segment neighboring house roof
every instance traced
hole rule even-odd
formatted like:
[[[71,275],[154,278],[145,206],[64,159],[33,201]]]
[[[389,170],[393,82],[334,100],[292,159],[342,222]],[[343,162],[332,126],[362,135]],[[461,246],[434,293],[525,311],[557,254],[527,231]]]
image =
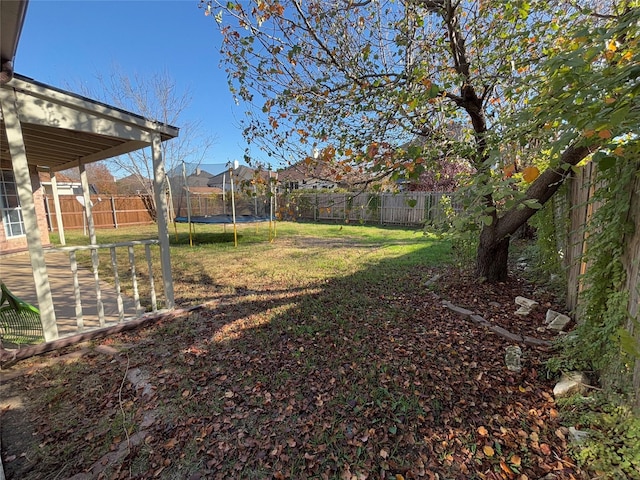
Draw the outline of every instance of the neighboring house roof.
[[[151,179],[143,177],[137,174],[133,174],[116,180],[116,186],[119,193],[135,193],[140,191],[151,192],[153,186],[153,182]]]
[[[151,179],[143,177],[137,174],[132,174],[127,176],[116,180],[116,182],[121,183],[134,183],[148,185],[152,185],[153,181]]]
[[[278,179],[279,183],[294,182],[305,182],[310,185],[319,184],[326,186],[333,185],[339,186],[347,188],[351,186],[365,182],[367,178],[366,175],[357,173],[353,170],[349,172],[325,161],[320,159],[316,160],[304,160],[296,163],[278,172]],[[301,184],[299,188],[304,188]]]
[[[61,173],[56,173],[55,175],[57,183],[67,183],[81,185],[80,181],[71,179],[71,178]],[[42,172],[38,172],[40,181],[42,184],[46,184],[51,183],[51,174],[48,172],[44,172],[40,171]]]
[[[258,170],[242,165],[233,170],[234,182],[237,183],[246,182],[248,183],[254,180]],[[216,175],[211,177],[208,183],[208,186],[222,188],[229,189],[230,180],[229,175],[229,170],[226,170]],[[269,176],[269,172],[261,169],[259,175],[265,182],[268,181]]]
[[[186,177],[186,183],[190,188],[195,187],[207,187],[209,181],[214,175],[210,173],[203,170],[197,169],[194,173]]]
[[[302,181],[306,179],[319,179],[331,181],[335,181],[332,177],[336,178],[334,173],[333,175],[328,164],[320,160],[314,160],[310,161],[300,161],[278,172],[278,180],[281,182]]]
[[[79,180],[75,180],[61,173],[56,173],[55,176],[59,194],[64,195],[77,194],[81,194],[82,190],[82,185]],[[38,172],[41,185],[43,185],[46,189],[46,193],[51,194],[52,185],[50,172]],[[90,194],[99,194],[98,189],[95,184],[89,184]]]

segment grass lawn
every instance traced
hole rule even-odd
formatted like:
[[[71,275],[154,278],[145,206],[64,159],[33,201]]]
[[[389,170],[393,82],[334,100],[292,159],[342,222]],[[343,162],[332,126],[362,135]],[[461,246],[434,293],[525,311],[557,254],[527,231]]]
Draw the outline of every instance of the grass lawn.
[[[500,286],[479,285],[449,265],[450,244],[413,230],[364,226],[279,223],[275,241],[270,243],[267,224],[239,226],[239,246],[234,248],[229,227],[196,225],[195,246],[189,247],[185,224],[171,235],[175,295],[178,305],[208,304],[195,314],[74,348],[83,354],[75,361],[28,369],[73,349],[23,363],[25,373],[8,383],[11,394],[22,398],[26,408],[21,414],[37,441],[5,464],[6,470],[23,479],[86,478],[246,479],[316,478],[320,479],[499,478],[537,479],[553,471],[560,478],[574,478],[578,471],[567,456],[565,437],[551,393],[552,383],[539,373],[545,352],[525,347],[526,363],[522,372],[509,372],[504,365],[506,340],[470,323],[442,307],[440,296],[509,327],[535,330],[539,317],[513,324],[513,294],[532,295],[534,287],[516,279]],[[153,228],[98,232],[99,243],[153,237]],[[69,244],[80,244],[83,239],[67,234]],[[444,276],[433,285],[426,285],[438,272]]]

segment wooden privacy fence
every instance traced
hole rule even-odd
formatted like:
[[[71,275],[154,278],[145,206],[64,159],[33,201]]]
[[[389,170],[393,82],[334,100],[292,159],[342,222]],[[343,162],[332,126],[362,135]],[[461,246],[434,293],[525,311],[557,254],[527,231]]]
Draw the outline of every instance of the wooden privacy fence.
[[[147,196],[125,196],[91,195],[93,217],[95,228],[115,228],[127,226],[150,224],[154,223],[154,219],[151,199]],[[64,229],[81,229],[86,228],[83,197],[69,196],[60,196],[60,203],[61,213]],[[44,201],[48,224],[50,231],[57,231],[57,219],[52,196],[45,195]]]
[[[604,186],[597,183],[597,169],[594,162],[590,162],[575,173],[569,182],[569,187],[566,201],[560,199],[555,214],[558,231],[568,231],[566,244],[560,246],[561,251],[565,252],[564,264],[568,271],[568,292],[567,305],[573,310],[579,310],[579,293],[585,287],[582,278],[590,266],[583,257],[586,252],[588,235],[587,228],[594,214],[600,205],[592,200],[597,188]],[[632,233],[625,238],[625,250],[621,259],[626,272],[628,289],[630,294],[630,311],[636,315],[640,301],[640,274],[639,270],[640,258],[640,177],[636,175],[635,182],[631,189],[629,220],[635,227]],[[562,225],[566,220],[568,214],[568,225]]]
[[[372,193],[297,193],[278,195],[275,213],[279,219],[371,223],[386,225],[421,226],[427,223],[435,223],[446,220],[445,204],[450,204],[457,213],[462,208],[451,199],[451,193],[431,192]],[[91,195],[92,209],[95,228],[114,228],[155,223],[151,199],[147,196],[125,196]],[[191,195],[189,200],[192,216],[231,214],[231,194],[225,194]],[[70,230],[86,228],[83,198],[74,196],[61,196],[60,203],[63,227]],[[235,195],[236,215],[270,216],[270,198],[266,195],[252,195],[237,191]],[[57,231],[57,220],[52,196],[45,195],[44,199],[49,231]],[[173,208],[175,216],[187,216],[186,195],[173,195]]]
[[[587,227],[600,205],[592,200],[597,188],[606,187],[597,181],[597,169],[594,162],[590,162],[575,173],[570,180],[566,199],[560,199],[554,212],[557,231],[567,231],[566,244],[560,242],[559,250],[565,253],[564,264],[568,272],[567,306],[576,313],[577,322],[580,322],[581,303],[580,292],[589,286],[584,284],[583,275],[588,271],[589,266],[584,257],[586,251],[588,236]],[[624,250],[621,259],[626,275],[626,283],[620,287],[629,293],[628,311],[631,318],[638,319],[640,300],[640,176],[636,175],[630,190],[630,208],[627,221],[635,227],[624,239]],[[640,357],[635,362],[633,381],[633,388],[636,393],[636,406],[640,409]],[[626,329],[636,340],[636,347],[640,350],[640,330],[632,320],[628,320]]]
[[[281,219],[372,223],[386,225],[421,226],[427,223],[436,223],[447,220],[445,204],[450,204],[457,213],[462,208],[451,200],[451,194],[438,192],[362,193],[297,193],[284,194],[278,201],[278,212]]]
[[[565,252],[564,262],[568,275],[567,306],[573,311],[578,306],[579,294],[583,287],[581,278],[586,273],[587,265],[583,257],[586,249],[587,226],[593,214],[594,205],[591,201],[595,191],[595,162],[590,162],[574,173],[573,177],[569,180],[566,200],[558,199],[555,215],[556,227],[558,231],[567,231],[566,244],[561,246],[561,251]],[[568,225],[562,225],[564,215],[568,215]]]

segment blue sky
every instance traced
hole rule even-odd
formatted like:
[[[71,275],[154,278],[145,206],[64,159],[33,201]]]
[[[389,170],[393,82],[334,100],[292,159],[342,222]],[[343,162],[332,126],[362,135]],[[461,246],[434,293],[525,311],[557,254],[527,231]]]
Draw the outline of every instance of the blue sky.
[[[238,123],[243,114],[242,106],[236,106],[227,86],[225,72],[219,61],[220,36],[212,17],[205,17],[196,0],[152,0],[141,1],[119,0],[106,1],[90,0],[78,1],[30,0],[15,63],[15,72],[53,86],[74,91],[74,86],[85,84],[90,88],[96,88],[98,73],[107,78],[113,65],[119,65],[125,74],[151,75],[166,70],[182,92],[188,88],[193,98],[190,107],[184,114],[185,120],[200,120],[202,129],[218,139],[202,164],[222,164],[235,159],[242,160],[245,144]]]

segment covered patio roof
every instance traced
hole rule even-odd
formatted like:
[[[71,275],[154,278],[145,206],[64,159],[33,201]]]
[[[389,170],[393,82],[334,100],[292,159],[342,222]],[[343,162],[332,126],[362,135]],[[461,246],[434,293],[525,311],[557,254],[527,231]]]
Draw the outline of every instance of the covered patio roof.
[[[13,79],[1,86],[3,96],[15,91],[15,100],[20,122],[29,165],[46,168],[54,172],[78,166],[79,162],[85,164],[127,153],[151,145],[152,133],[158,132],[162,141],[176,137],[179,131],[176,127],[165,125],[85,97],[53,87],[15,73]],[[11,160],[4,116],[0,117],[0,164],[7,167]]]

